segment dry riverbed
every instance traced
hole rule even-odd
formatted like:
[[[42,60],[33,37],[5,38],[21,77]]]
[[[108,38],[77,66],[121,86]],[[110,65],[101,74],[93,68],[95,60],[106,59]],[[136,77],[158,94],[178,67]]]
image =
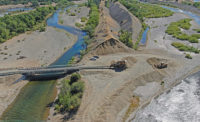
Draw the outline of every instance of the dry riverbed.
[[[51,63],[57,59],[59,57],[75,43],[77,39],[77,37],[63,30],[58,29],[51,27],[47,27],[45,32],[37,32],[39,31],[31,32],[27,32],[26,34],[22,34],[11,39],[0,45],[0,69],[6,68],[25,67],[45,66]],[[16,82],[14,82],[22,76],[20,75],[16,75],[12,76],[2,77],[0,79],[0,116],[2,113],[6,108],[15,98],[19,92],[20,90],[28,81],[24,81]]]

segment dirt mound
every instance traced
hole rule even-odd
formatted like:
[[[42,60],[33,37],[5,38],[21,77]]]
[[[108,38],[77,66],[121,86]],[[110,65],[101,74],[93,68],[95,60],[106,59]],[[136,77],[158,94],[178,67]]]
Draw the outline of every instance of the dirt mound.
[[[129,57],[125,57],[121,60],[126,60],[127,62],[127,66],[130,67],[134,65],[137,61],[134,57],[128,56]]]
[[[99,24],[96,29],[95,32],[96,37],[95,38],[95,42],[89,45],[88,48],[91,49],[89,53],[90,56],[90,54],[95,55],[103,55],[115,53],[122,52],[129,52],[132,50],[129,48],[120,41],[118,39],[118,33],[120,29],[120,27],[116,21],[111,17],[109,13],[109,9],[105,7],[105,1],[102,1],[100,4],[99,11],[100,9],[100,19]]]
[[[115,53],[120,52],[130,52],[131,50],[123,44],[123,43],[116,39],[112,37],[113,38],[110,38],[97,45],[96,47],[91,50],[90,54],[95,55],[103,55]]]

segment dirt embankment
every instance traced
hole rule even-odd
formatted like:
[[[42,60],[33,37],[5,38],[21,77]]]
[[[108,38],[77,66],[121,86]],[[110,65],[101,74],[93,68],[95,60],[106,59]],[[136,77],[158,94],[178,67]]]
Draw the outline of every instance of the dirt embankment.
[[[103,0],[100,4],[99,11],[100,9],[100,17],[99,24],[96,29],[95,32],[96,37],[95,38],[95,42],[88,46],[90,47],[87,47],[91,49],[89,55],[103,55],[120,52],[129,52],[132,50],[129,48],[120,41],[118,39],[118,32],[120,31],[120,27],[118,23],[111,17],[109,13],[109,9],[105,7],[105,3]]]
[[[110,3],[110,8],[109,6],[110,14],[111,15],[113,19],[115,19],[120,26],[122,30],[126,30],[132,33],[132,38],[134,41],[134,43],[137,39],[142,28],[142,26],[138,18],[137,18],[130,13],[123,5],[118,2],[114,2],[116,3]]]

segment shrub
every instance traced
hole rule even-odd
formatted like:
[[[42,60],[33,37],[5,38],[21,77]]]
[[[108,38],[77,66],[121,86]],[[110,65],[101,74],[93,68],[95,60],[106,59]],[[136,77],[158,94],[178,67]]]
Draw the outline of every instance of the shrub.
[[[81,22],[84,22],[88,19],[86,17],[81,17]]]
[[[185,58],[192,59],[192,56],[190,54],[186,54],[185,57]]]
[[[132,34],[130,32],[123,30],[122,30],[119,32],[120,34],[119,40],[125,44],[127,46],[131,48],[133,47],[132,38]]]
[[[84,83],[79,81],[80,82],[76,82],[72,84],[71,88],[71,92],[72,94],[76,94],[80,92],[83,92],[84,88]]]
[[[73,83],[78,81],[78,79],[79,81],[81,77],[80,74],[76,73],[73,73],[71,76],[70,81],[70,85],[73,84]]]
[[[43,32],[46,30],[45,26],[40,27],[40,30],[38,31]]]
[[[70,16],[76,16],[76,14],[75,13],[71,13]]]
[[[83,26],[83,25],[79,23],[75,23],[75,26],[79,28]]]

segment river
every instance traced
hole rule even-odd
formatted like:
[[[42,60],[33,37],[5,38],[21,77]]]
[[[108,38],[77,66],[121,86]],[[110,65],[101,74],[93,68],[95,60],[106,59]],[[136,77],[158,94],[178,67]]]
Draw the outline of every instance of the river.
[[[36,81],[30,82],[22,89],[17,97],[14,101],[7,109],[3,114],[1,118],[3,120],[12,121],[30,121],[28,122],[35,121],[45,121],[48,115],[49,111],[48,104],[52,103],[55,98],[56,94],[56,81],[51,80],[53,81]],[[86,34],[86,33],[80,30],[73,27],[66,26],[60,25],[58,23],[59,14],[60,10],[57,10],[47,21],[47,25],[50,26],[65,30],[77,36],[78,38],[77,42],[67,51],[57,60],[53,63],[52,62],[51,66],[58,65],[67,65],[68,61],[74,56],[81,53],[79,52],[87,47],[84,44],[84,38],[83,38]]]
[[[150,104],[145,107],[145,108],[138,111],[135,118],[132,122],[200,122],[200,71],[183,80],[180,84],[171,89],[170,91],[165,93],[161,95],[157,98],[152,100]],[[163,7],[175,12],[179,12],[183,13],[187,15],[193,19],[199,24],[200,24],[200,16],[194,14],[190,12],[181,10],[180,9],[163,6]]]

